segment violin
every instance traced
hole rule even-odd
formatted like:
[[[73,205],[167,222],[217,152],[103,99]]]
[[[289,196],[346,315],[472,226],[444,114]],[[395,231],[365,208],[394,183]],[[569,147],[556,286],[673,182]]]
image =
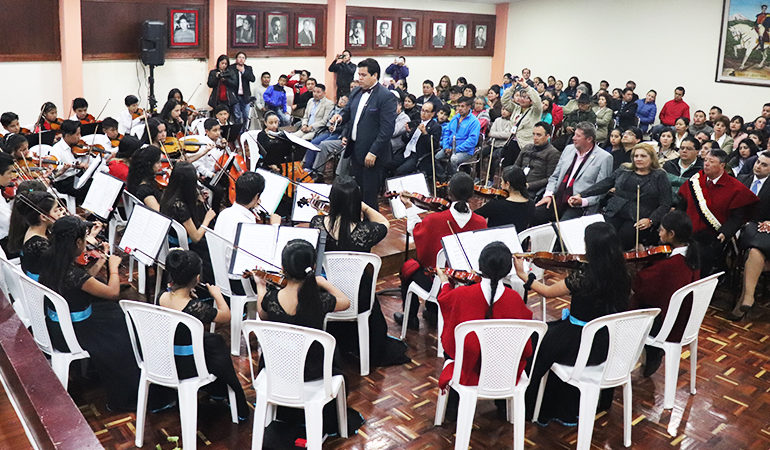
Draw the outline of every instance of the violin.
[[[104,156],[107,152],[102,145],[98,144],[90,145],[86,144],[83,140],[79,140],[71,149],[73,154],[76,156],[83,156],[92,155],[96,156],[98,154]]]
[[[281,164],[282,174],[291,180],[294,180],[298,183],[314,183],[314,181],[304,168],[302,161],[296,161],[298,162],[286,163]],[[287,189],[287,196],[293,197],[295,187],[294,184],[290,184]]]
[[[111,145],[116,148],[120,146],[119,145],[124,136],[123,134],[117,134],[119,135],[115,138],[110,140]]]
[[[168,186],[172,169],[168,160],[161,160],[161,170],[155,173],[155,182],[159,189],[163,189]]]
[[[256,276],[278,287],[285,287],[287,283],[285,277],[280,274],[272,273],[256,268],[252,270],[246,270],[242,275],[243,278],[250,278],[248,277]]]
[[[624,252],[623,255],[626,262],[634,263],[641,262],[646,262],[667,257],[672,252],[672,248],[668,245],[661,245],[659,246],[652,246],[641,250]]]
[[[509,192],[505,190],[482,186],[483,185],[474,185],[474,192],[480,195],[485,196],[506,198],[509,196]]]
[[[310,206],[315,209],[322,214],[328,214],[330,207],[330,203],[328,199],[324,199],[312,197],[308,198],[304,197],[299,200],[297,204],[299,207]]]
[[[82,125],[94,123],[97,121],[93,115],[87,113],[86,117],[83,119],[79,119],[80,124],[84,124]]]
[[[404,196],[412,200],[416,205],[416,206],[434,211],[442,211],[448,209],[451,204],[448,200],[437,197],[431,197],[416,193],[403,193]],[[394,192],[386,192],[385,197],[390,199],[402,195],[402,193]]]
[[[444,268],[443,270],[446,275],[453,280],[461,283],[468,284],[472,284],[481,282],[482,276],[472,271],[457,270],[450,268]],[[436,274],[437,272],[436,268],[430,267],[426,268],[426,272],[432,274]]]
[[[64,120],[64,119],[60,118],[56,118],[55,121],[50,122],[46,119],[43,120],[40,127],[43,130],[54,130],[59,131]]]
[[[585,255],[542,251],[537,252],[523,253],[514,253],[513,256],[529,260],[539,267],[546,269],[576,269],[582,264],[587,262]]]
[[[170,136],[165,139],[162,146],[166,147],[166,152],[170,155],[179,153],[180,149],[187,153],[195,153],[199,151],[200,147],[208,145],[193,138],[182,141],[178,140],[185,135],[180,131],[179,137],[174,137]]]
[[[138,108],[136,112],[131,113],[132,120],[134,120],[143,116],[144,116],[144,112],[142,108]]]

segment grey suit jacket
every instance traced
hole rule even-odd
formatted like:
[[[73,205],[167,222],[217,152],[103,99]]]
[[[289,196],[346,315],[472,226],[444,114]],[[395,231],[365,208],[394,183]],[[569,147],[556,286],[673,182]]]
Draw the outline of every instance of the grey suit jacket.
[[[593,150],[575,179],[573,186],[573,192],[578,193],[583,191],[612,174],[612,157],[610,153],[595,145]],[[549,179],[546,189],[547,193],[555,193],[558,188],[561,181],[569,169],[577,152],[576,148],[572,143],[565,148],[553,173]],[[596,195],[598,196],[587,197],[588,205],[592,206],[597,204],[604,195]]]
[[[302,121],[302,125],[308,125],[312,127],[315,132],[326,125],[326,117],[329,111],[331,111],[334,107],[334,102],[325,97],[320,100],[320,102],[315,113],[315,114],[313,123],[309,123],[311,108],[310,109],[311,104],[314,100],[312,99],[308,101]]]

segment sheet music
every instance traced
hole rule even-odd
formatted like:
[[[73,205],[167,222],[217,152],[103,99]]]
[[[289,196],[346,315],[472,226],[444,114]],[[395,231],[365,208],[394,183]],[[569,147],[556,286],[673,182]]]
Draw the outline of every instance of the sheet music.
[[[399,177],[391,178],[386,180],[386,192],[401,192],[403,191],[412,192],[428,196],[432,195],[428,187],[425,177],[422,173],[418,173]],[[406,217],[406,208],[397,196],[389,200],[393,212],[394,218],[399,219]],[[426,210],[420,209],[420,213]]]
[[[172,220],[142,205],[137,204],[134,207],[118,247],[123,249],[145,265],[150,266],[154,263],[164,241],[167,237]]]
[[[463,232],[457,234],[457,239],[454,235],[445,236],[442,240],[443,247],[447,256],[447,260],[450,267],[460,270],[479,270],[479,260],[480,254],[484,247],[490,243],[497,241],[501,241],[510,249],[512,253],[519,253],[523,251],[514,225],[503,226],[479,230]],[[471,267],[467,266],[470,259]],[[458,245],[458,239],[462,246]],[[467,261],[465,256],[467,253]],[[463,254],[463,247],[465,251]]]
[[[75,179],[74,189],[79,189],[84,186],[102,164],[103,160],[101,156],[95,156],[90,159],[88,167],[83,174]]]
[[[309,150],[313,151],[320,152],[320,148],[308,141],[296,136],[292,133],[284,133],[285,137],[289,140],[298,145]]]
[[[560,230],[566,251],[572,254],[585,254],[585,229],[590,225],[597,222],[604,222],[604,217],[600,214],[594,214],[564,221],[561,221],[557,227]]]
[[[89,211],[103,220],[109,220],[111,214],[119,196],[121,194],[124,184],[122,180],[101,172],[96,172],[93,177],[93,181],[88,191],[85,199],[82,205],[82,208]]]
[[[269,271],[275,271],[281,267],[281,256],[283,249],[290,240],[297,239],[303,239],[311,243],[316,248],[318,244],[320,230],[313,228],[283,227],[268,225],[248,223],[239,223],[234,244],[243,251],[233,250],[229,271],[230,275],[240,275],[246,270],[251,270],[257,267]],[[248,253],[258,256],[261,260],[250,255]]]
[[[310,222],[311,219],[318,214],[318,211],[310,205],[299,206],[298,202],[303,198],[310,200],[313,195],[320,194],[328,199],[332,185],[326,184],[304,183],[300,183],[297,188],[297,192],[293,200],[292,220],[296,222]]]
[[[268,213],[273,214],[284,195],[290,182],[288,178],[284,177],[263,169],[257,169],[256,172],[262,175],[265,179],[265,188],[260,197],[260,204]]]

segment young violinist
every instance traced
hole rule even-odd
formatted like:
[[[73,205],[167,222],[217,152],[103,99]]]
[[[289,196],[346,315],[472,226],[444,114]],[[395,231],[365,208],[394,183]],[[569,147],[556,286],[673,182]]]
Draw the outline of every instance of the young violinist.
[[[81,141],[80,123],[72,120],[64,120],[61,126],[62,139],[52,147],[50,154],[63,164],[56,172],[53,184],[57,191],[64,194],[73,195],[76,199],[78,204],[82,203],[91,184],[91,179],[83,186],[75,190],[75,179],[82,169],[88,168],[90,158],[86,155],[82,156],[76,156],[72,149]]]
[[[12,156],[15,161],[23,160],[25,159],[31,160],[31,156],[29,153],[29,143],[26,137],[20,134],[14,134],[6,137],[5,146],[4,151]]]
[[[88,102],[83,98],[79,97],[74,99],[72,103],[73,115],[68,119],[78,121],[82,124],[96,123],[95,117],[88,113]]]
[[[269,111],[265,115],[265,128],[258,133],[257,138],[260,153],[265,152],[260,162],[278,173],[279,170],[278,166],[284,162],[291,149],[290,145],[287,141],[274,136],[279,132],[280,118],[275,112]]]
[[[486,245],[481,252],[479,258],[479,267],[483,281],[479,283],[465,286],[453,287],[442,268],[437,268],[437,274],[442,283],[438,298],[442,314],[445,318],[444,328],[440,337],[447,361],[453,361],[456,355],[455,328],[464,322],[482,319],[517,319],[532,320],[532,313],[527,307],[518,293],[503,284],[502,280],[510,273],[512,266],[511,250],[502,242],[497,241]],[[480,346],[478,339],[473,335],[465,339],[463,365],[460,384],[474,386],[478,384],[481,363]],[[439,389],[446,389],[454,368],[454,362],[444,366],[439,377]],[[531,343],[527,343],[516,372],[520,375],[533,351]],[[459,397],[452,391],[449,398],[449,410],[456,410]],[[496,402],[498,409],[505,415],[505,402]]]
[[[233,366],[228,346],[220,334],[208,332],[208,325],[213,322],[220,324],[229,323],[231,315],[230,310],[219,288],[215,285],[208,284],[202,285],[207,291],[206,295],[214,299],[215,305],[209,299],[201,300],[198,294],[193,292],[200,283],[202,264],[201,258],[194,252],[175,248],[168,253],[165,264],[171,282],[169,290],[160,295],[159,302],[160,306],[183,312],[197,318],[204,326],[203,345],[207,368],[217,379],[203,388],[212,395],[223,399],[227,398],[228,385],[235,393],[239,421],[243,422],[247,420],[249,415],[249,407],[240,382]],[[177,368],[180,378],[188,378],[196,375],[195,364],[192,355],[189,351],[192,344],[189,329],[179,327],[174,338],[174,349]]]
[[[25,274],[34,280],[38,280],[42,268],[46,263],[42,256],[49,247],[49,237],[50,229],[55,221],[66,215],[66,211],[52,194],[44,191],[29,192],[19,193],[15,202],[13,215],[18,215],[22,220],[20,221],[13,217],[11,228],[9,232],[8,247],[10,252],[20,253],[21,267]]]
[[[111,117],[106,117],[102,122],[102,128],[105,136],[110,140],[110,144],[113,148],[113,153],[118,146],[121,140],[125,136],[118,132],[118,121]]]
[[[165,125],[167,134],[169,136],[180,138],[184,136],[185,130],[185,123],[181,117],[182,107],[180,103],[173,99],[169,99],[162,108],[160,115],[160,121]]]
[[[214,283],[214,278],[205,237],[205,230],[216,216],[216,212],[209,208],[198,187],[198,178],[196,168],[189,162],[177,162],[172,170],[168,185],[164,191],[160,203],[160,212],[177,221],[184,227],[187,233],[189,248],[197,253],[204,262],[203,273],[203,280],[208,283]],[[174,242],[170,237],[170,243],[178,247],[178,241]]]
[[[198,112],[194,108],[184,101],[183,96],[181,90],[177,88],[174,88],[169,91],[167,98],[169,100],[173,99],[181,106],[180,117],[184,124],[188,124],[194,119],[198,116]]]
[[[160,149],[167,148],[167,152],[179,152],[178,148],[172,146],[164,147],[164,144],[168,135],[166,124],[154,118],[149,120],[145,126],[149,131],[149,135],[145,132],[142,136],[141,143],[155,146]]]
[[[149,208],[155,211],[160,211],[160,201],[162,194],[157,184],[156,179],[162,168],[161,159],[162,154],[159,148],[155,146],[146,146],[137,150],[131,158],[126,184],[128,192],[135,196]]]
[[[16,170],[13,164],[15,160],[8,154],[0,151],[0,189],[4,188],[10,184],[17,174]],[[11,214],[11,206],[4,198],[0,198],[0,244],[5,244],[7,240]]]
[[[140,140],[133,136],[129,135],[123,137],[113,158],[108,163],[109,174],[124,181],[127,181],[130,169],[130,161],[135,153],[141,146]]]
[[[487,228],[486,219],[471,211],[468,202],[473,194],[473,179],[467,174],[463,172],[458,172],[450,179],[448,189],[449,197],[452,202],[448,210],[430,213],[421,219],[418,214],[421,210],[415,208],[407,196],[401,195],[400,199],[407,209],[407,232],[413,236],[416,248],[417,261],[411,260],[406,262],[401,271],[401,282],[402,300],[405,300],[409,284],[413,281],[425,289],[430,289],[433,277],[426,274],[423,269],[436,266],[436,256],[442,248],[441,239],[446,236],[457,233]],[[408,327],[414,329],[419,327],[417,316],[419,302],[412,302],[411,309],[408,313]],[[427,303],[423,316],[428,322],[435,325],[437,321],[437,309],[433,303]],[[404,319],[404,313],[396,312],[393,316],[399,325]]]
[[[124,98],[125,109],[121,111],[117,118],[118,124],[118,132],[124,135],[129,134],[140,135],[138,130],[145,128],[144,120],[150,116],[139,108],[139,99],[133,95],[129,95]]]
[[[219,211],[226,192],[229,180],[227,175],[223,175],[220,179],[219,184],[215,186],[211,184],[211,180],[222,168],[219,164],[224,163],[226,158],[221,158],[225,154],[223,142],[221,139],[221,128],[216,118],[207,118],[204,122],[205,135],[200,138],[201,143],[206,144],[190,159],[198,172],[204,185],[213,192],[212,207],[215,211]]]
[[[35,133],[52,130],[59,130],[62,124],[63,119],[58,118],[58,111],[56,105],[51,102],[45,102],[41,108],[41,115],[34,131]]]
[[[5,129],[6,133],[6,138],[11,134],[16,134],[21,133],[21,129],[18,118],[18,115],[12,112],[4,112],[0,117],[0,125]]]
[[[9,259],[20,257],[21,248],[27,227],[23,216],[19,209],[21,202],[14,201],[11,208],[10,221],[7,241],[0,240],[0,244],[5,252],[5,256]],[[25,180],[20,182],[15,189],[15,194],[17,197],[20,193],[47,192],[47,186],[40,181],[36,180]]]
[[[502,171],[501,189],[509,194],[506,198],[493,198],[474,212],[486,218],[488,227],[494,227],[513,224],[518,232],[528,228],[534,216],[535,209],[534,202],[528,198],[529,194],[527,189],[526,176],[521,168],[517,166],[508,166]]]
[[[675,210],[668,213],[662,217],[658,231],[660,242],[671,247],[672,251],[667,258],[655,261],[635,274],[632,286],[632,293],[629,305],[629,309],[660,308],[661,312],[654,320],[650,335],[655,336],[660,329],[666,314],[670,299],[674,292],[688,284],[700,279],[699,251],[696,242],[692,240],[693,229],[691,219],[683,212]],[[676,341],[680,340],[688,319],[692,302],[692,298],[686,298],[682,304],[674,325],[667,339],[669,341]],[[646,357],[643,376],[648,377],[655,373],[661,364],[664,353],[663,349],[657,347],[645,346]]]
[[[517,274],[529,289],[546,298],[571,296],[570,309],[562,309],[562,319],[548,323],[548,329],[543,338],[537,358],[530,374],[530,384],[526,392],[526,412],[529,419],[532,415],[542,377],[547,374],[553,363],[573,365],[577,357],[583,326],[592,319],[627,310],[631,282],[626,266],[619,237],[611,225],[604,222],[590,224],[585,230],[586,262],[576,270],[570,272],[566,279],[549,285],[535,280],[534,274],[528,275],[524,269],[522,259],[516,257],[514,262]],[[551,373],[548,378],[538,421],[543,425],[554,419],[568,426],[576,426],[579,407],[579,391]],[[607,330],[600,330],[595,337],[591,353],[588,359],[588,365],[597,365],[605,361],[608,349],[609,337]],[[601,391],[598,407],[598,411],[604,411],[611,405],[613,389]]]
[[[230,111],[227,105],[223,104],[219,104],[214,108],[213,113],[214,116],[217,120],[220,126],[228,125],[232,123],[230,120]]]

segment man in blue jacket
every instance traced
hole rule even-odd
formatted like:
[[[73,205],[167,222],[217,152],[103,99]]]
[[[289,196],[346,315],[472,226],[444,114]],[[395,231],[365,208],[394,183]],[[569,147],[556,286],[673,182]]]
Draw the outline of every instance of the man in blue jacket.
[[[644,99],[639,98],[636,102],[637,106],[636,114],[639,120],[639,127],[645,134],[650,126],[653,124],[655,120],[657,112],[657,108],[655,102],[657,94],[655,90],[650,90]]]
[[[476,117],[470,113],[473,99],[466,97],[462,97],[458,102],[455,115],[449,123],[445,133],[443,134],[441,143],[443,149],[436,154],[436,160],[443,162],[448,159],[448,163],[445,163],[445,174],[447,178],[455,174],[459,165],[469,160],[472,156],[478,143],[480,131],[480,123]]]

